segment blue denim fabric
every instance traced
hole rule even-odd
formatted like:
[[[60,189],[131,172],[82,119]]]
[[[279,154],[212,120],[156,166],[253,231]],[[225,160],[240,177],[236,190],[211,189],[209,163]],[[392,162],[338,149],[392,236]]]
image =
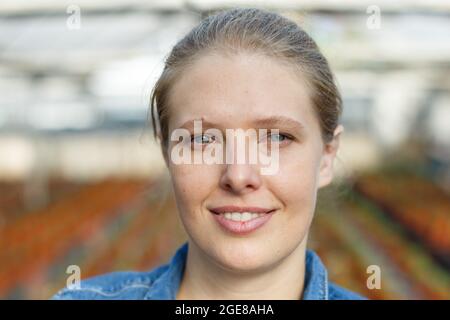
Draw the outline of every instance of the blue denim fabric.
[[[162,265],[147,272],[114,272],[98,276],[81,281],[79,288],[64,288],[51,298],[54,299],[141,299],[172,300],[176,297],[182,277],[186,260],[188,248],[188,243],[186,242],[180,246],[168,264]],[[307,300],[356,300],[365,299],[364,297],[336,285],[328,280],[327,270],[315,252],[311,250],[307,250],[306,255],[305,282],[304,291],[302,299]]]

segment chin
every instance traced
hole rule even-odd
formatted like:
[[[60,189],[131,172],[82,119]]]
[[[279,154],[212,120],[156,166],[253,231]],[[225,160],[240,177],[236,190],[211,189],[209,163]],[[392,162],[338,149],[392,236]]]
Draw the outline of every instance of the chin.
[[[260,245],[257,248],[241,244],[237,244],[232,247],[228,246],[216,252],[215,260],[224,268],[231,271],[244,273],[247,272],[255,272],[264,269],[271,264],[274,255],[267,252],[268,248]]]

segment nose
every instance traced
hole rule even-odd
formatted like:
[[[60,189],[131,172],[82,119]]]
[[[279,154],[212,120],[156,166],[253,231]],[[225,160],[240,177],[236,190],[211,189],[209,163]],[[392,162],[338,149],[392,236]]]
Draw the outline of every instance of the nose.
[[[260,176],[259,171],[256,166],[248,164],[227,164],[223,174],[220,180],[220,186],[224,189],[230,192],[237,194],[245,194],[252,191],[256,190],[260,187],[262,182]]]

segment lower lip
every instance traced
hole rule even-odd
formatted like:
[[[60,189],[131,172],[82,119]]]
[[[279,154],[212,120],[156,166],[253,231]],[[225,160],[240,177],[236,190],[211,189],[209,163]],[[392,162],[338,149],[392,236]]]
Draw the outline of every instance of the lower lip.
[[[226,230],[234,234],[241,235],[249,234],[250,233],[261,227],[269,221],[275,212],[275,209],[274,211],[267,213],[260,217],[255,218],[247,221],[236,221],[230,220],[225,218],[223,214],[218,214],[212,213],[215,219],[220,225],[222,227]]]

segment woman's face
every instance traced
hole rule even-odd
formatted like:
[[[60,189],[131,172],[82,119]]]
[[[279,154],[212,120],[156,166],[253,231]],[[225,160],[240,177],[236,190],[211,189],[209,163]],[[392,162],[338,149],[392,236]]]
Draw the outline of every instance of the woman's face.
[[[211,127],[221,130],[225,138],[225,129],[279,129],[279,135],[268,137],[273,147],[278,146],[279,166],[276,174],[262,175],[258,164],[245,163],[205,164],[174,164],[170,158],[171,150],[177,142],[170,141],[166,160],[170,172],[181,220],[190,238],[199,250],[223,268],[234,271],[256,271],[270,268],[294,251],[306,238],[315,209],[316,193],[319,188],[328,184],[332,178],[332,164],[336,150],[323,147],[319,123],[314,113],[305,83],[286,66],[268,57],[246,54],[241,54],[227,57],[216,54],[203,56],[184,72],[172,88],[170,104],[169,138],[174,129],[185,127],[194,135],[192,120],[203,119],[203,131],[210,127],[205,122],[211,123]],[[219,224],[212,209],[231,205],[241,207],[256,207],[274,210],[266,223],[257,229],[245,234],[231,232]],[[195,144],[211,143],[208,136],[201,136],[194,139]],[[270,119],[263,123],[260,119]]]

